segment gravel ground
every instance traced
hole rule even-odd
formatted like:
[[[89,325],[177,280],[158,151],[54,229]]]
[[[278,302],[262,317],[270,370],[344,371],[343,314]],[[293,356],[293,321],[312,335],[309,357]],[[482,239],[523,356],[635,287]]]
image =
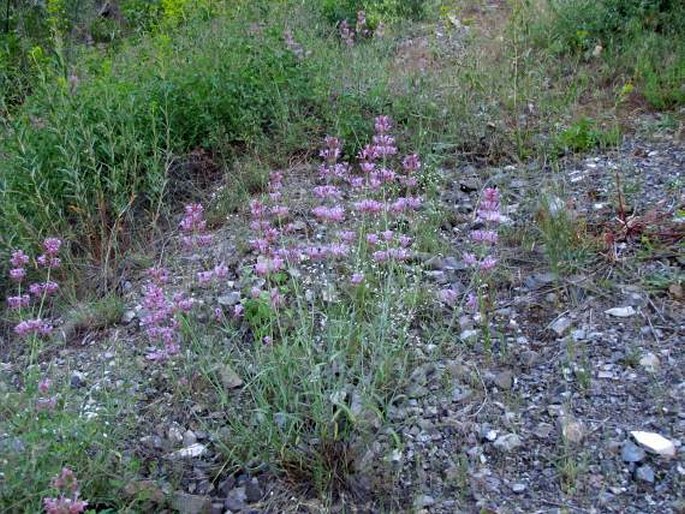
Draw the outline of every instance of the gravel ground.
[[[467,280],[459,248],[472,223],[472,210],[482,186],[496,184],[505,199],[512,237],[505,238],[505,269],[499,282],[495,320],[502,333],[489,353],[472,319],[463,316],[453,331],[453,344],[435,345],[418,326],[412,358],[414,365],[405,393],[385,414],[388,422],[359,454],[346,491],[331,511],[386,512],[623,512],[685,512],[685,364],[682,350],[685,328],[682,285],[684,228],[682,175],[685,147],[673,134],[657,137],[632,136],[615,152],[562,160],[559,170],[547,170],[537,164],[478,169],[466,163],[441,172],[446,186],[440,194],[441,207],[447,214],[440,237],[454,249],[453,254],[421,257],[417,270],[437,288],[446,283],[457,285]],[[130,442],[130,451],[144,459],[161,461],[157,473],[129,486],[131,493],[147,487],[152,497],[167,497],[179,512],[323,512],[325,506],[305,495],[294,484],[263,472],[214,479],[223,464],[215,443],[222,413],[200,410],[202,387],[198,386],[192,403],[179,404],[168,384],[169,371],[144,362],[137,324],[141,287],[134,281],[127,284],[126,315],[118,326],[72,335],[69,345],[52,357],[52,365],[68,374],[73,388],[81,392],[85,411],[97,412],[98,390],[129,390],[136,400],[130,407],[135,436]],[[531,221],[540,215],[541,190],[600,241],[607,230],[615,233],[611,246],[595,254],[570,274],[557,277],[549,271],[539,247],[526,246],[514,235],[537,229]],[[252,258],[241,247],[244,223],[234,222],[218,230],[209,255],[223,258],[231,269],[238,269]],[[660,433],[675,445],[676,455],[668,458],[645,450],[631,435],[632,430]],[[616,218],[615,169],[620,171],[629,212],[636,222],[629,233]],[[191,258],[172,259],[172,275],[179,286],[187,282],[195,264]],[[311,188],[307,172],[293,172],[290,193],[298,197]],[[196,293],[209,306],[228,301],[225,291]],[[319,227],[308,221],[296,237],[314,237]],[[393,443],[389,428],[401,438],[399,450]],[[182,478],[172,487],[169,473]],[[653,242],[648,252],[644,237]],[[232,221],[245,219],[241,212]]]

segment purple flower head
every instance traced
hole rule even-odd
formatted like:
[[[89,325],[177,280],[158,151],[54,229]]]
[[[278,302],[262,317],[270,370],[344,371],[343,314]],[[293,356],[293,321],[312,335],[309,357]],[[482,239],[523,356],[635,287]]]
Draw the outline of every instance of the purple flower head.
[[[349,182],[350,186],[356,189],[360,189],[360,188],[364,187],[364,179],[361,177],[350,177]]]
[[[52,486],[58,489],[68,491],[73,493],[79,490],[78,482],[74,473],[70,468],[65,467],[61,470],[60,474],[53,478],[52,482]]]
[[[354,285],[358,285],[362,283],[364,279],[364,274],[362,273],[355,273],[351,276],[350,281],[350,283]]]
[[[283,303],[283,298],[278,289],[279,288],[272,288],[269,293],[269,298],[271,307],[275,309],[279,308]]]
[[[234,306],[233,311],[233,317],[236,318],[240,318],[243,316],[244,312],[244,306],[239,303]]]
[[[286,218],[289,214],[289,208],[285,206],[277,205],[272,207],[271,207],[270,211],[271,215],[278,219],[282,219]]]
[[[174,296],[174,300],[175,308],[179,311],[185,313],[189,313],[192,309],[195,303],[193,299],[185,297],[182,293],[178,293]]]
[[[325,185],[323,186],[316,186],[313,191],[314,195],[315,196],[320,199],[340,199],[342,195],[340,191],[337,187],[330,185]]]
[[[347,20],[343,19],[340,23],[339,28],[340,37],[345,44],[350,47],[354,45],[354,33],[352,28],[348,24]]]
[[[372,256],[373,260],[380,263],[385,262],[390,258],[388,251],[384,251],[380,250],[373,253]]]
[[[38,265],[47,268],[55,269],[61,267],[61,259],[57,257],[50,256],[46,254],[38,256],[37,261]]]
[[[363,148],[358,154],[357,157],[360,162],[360,165],[365,162],[371,164],[371,169],[373,169],[373,161],[379,158],[380,156],[375,145],[371,145],[367,144]]]
[[[320,151],[320,155],[327,163],[332,164],[336,162],[340,156],[341,152],[341,144],[339,139],[335,137],[330,136],[326,136],[324,140],[324,148]]]
[[[223,279],[227,277],[229,272],[229,268],[222,262],[215,266],[213,271],[216,278],[219,279]]]
[[[395,172],[389,169],[385,168],[381,168],[377,170],[370,173],[370,179],[379,183],[386,183],[393,182],[396,178]]]
[[[388,242],[392,241],[394,234],[395,233],[391,230],[386,230],[382,232],[381,233],[382,238],[383,236],[384,241]]]
[[[186,205],[184,209],[186,214],[180,223],[180,227],[183,232],[189,233],[193,232],[198,233],[204,232],[206,228],[206,222],[204,219],[204,207],[198,203]]]
[[[498,240],[498,236],[497,232],[490,230],[475,230],[471,232],[471,238],[476,242],[481,243],[496,244]]]
[[[22,281],[26,276],[26,272],[25,268],[12,268],[14,269],[10,269],[9,275],[10,275],[11,280],[18,283]]]
[[[263,217],[265,213],[265,209],[264,204],[260,201],[255,199],[250,202],[250,208],[251,214],[254,219],[259,219]]]
[[[269,187],[271,191],[277,191],[282,187],[282,183],[284,175],[281,171],[272,171],[270,174],[269,183]]]
[[[368,161],[363,161],[359,163],[361,169],[364,173],[368,174],[372,173],[375,169],[376,167],[375,163]]]
[[[30,303],[30,296],[26,294],[23,294],[19,296],[11,296],[7,298],[7,302],[9,310],[17,310],[23,308],[28,307]]]
[[[37,398],[35,405],[37,411],[51,411],[55,409],[57,402],[57,396],[47,397]]]
[[[281,257],[277,256],[270,258],[263,256],[259,256],[254,266],[255,273],[258,275],[263,276],[279,271],[284,265],[284,261]]]
[[[399,243],[401,247],[405,248],[410,246],[412,242],[412,238],[404,234],[403,234],[399,236]]]
[[[417,171],[421,168],[421,163],[418,155],[416,153],[405,156],[402,162],[402,166],[406,173],[409,174],[413,173]]]
[[[383,157],[389,157],[397,153],[397,149],[395,145],[395,140],[392,136],[385,134],[380,134],[382,135],[377,135],[372,138],[373,145],[375,149],[376,155]]]
[[[488,272],[492,271],[495,267],[498,261],[494,257],[490,256],[487,256],[481,261],[479,266],[481,271]]]
[[[372,233],[370,233],[366,235],[366,240],[368,244],[374,245],[378,244],[379,240],[378,234]]]
[[[199,272],[197,273],[197,277],[199,284],[203,286],[207,285],[211,282],[214,277],[214,272],[213,270],[209,270],[207,271]]]
[[[44,395],[49,393],[52,382],[49,378],[45,377],[40,380],[38,384],[38,389],[40,393]]]
[[[345,243],[350,243],[354,242],[357,238],[357,236],[356,232],[352,231],[343,231],[338,234],[338,235],[342,241],[347,242]]]
[[[52,281],[48,281],[43,283],[36,283],[30,284],[29,288],[29,292],[33,295],[37,297],[44,295],[49,296],[55,294],[59,289],[59,285]]]
[[[478,307],[478,299],[476,295],[472,292],[470,292],[467,299],[466,306],[469,310],[473,312],[477,311]]]
[[[58,238],[46,238],[43,243],[43,248],[45,253],[49,256],[56,256],[59,251],[62,244],[62,240]]]
[[[383,209],[383,205],[381,202],[371,199],[364,199],[353,204],[355,209],[360,212],[369,214],[375,214],[379,213]]]
[[[329,207],[323,206],[315,207],[312,211],[313,214],[322,221],[329,222],[340,222],[344,220],[345,214],[344,208],[340,206],[336,205],[337,206]]]
[[[473,266],[477,264],[477,259],[475,255],[471,253],[467,252],[463,254],[464,263],[468,266]]]
[[[483,197],[478,207],[477,216],[482,221],[498,223],[503,219],[500,213],[499,194],[498,190],[494,188],[486,188],[483,192]]]
[[[326,252],[329,257],[335,257],[333,258],[343,257],[347,256],[351,250],[347,244],[339,243],[332,243],[326,248]]]
[[[88,505],[88,502],[75,498],[70,498],[63,496],[53,498],[47,497],[43,499],[43,505],[47,514],[78,514],[83,513]]]
[[[165,268],[161,267],[152,267],[147,270],[148,277],[150,278],[153,283],[159,284],[163,284],[167,282],[168,278],[168,272]]]
[[[449,306],[454,306],[458,299],[458,292],[452,288],[444,289],[439,291],[439,298],[441,302]]]
[[[375,125],[375,130],[377,134],[385,134],[389,132],[392,127],[392,121],[390,117],[386,115],[376,116],[374,127]]]
[[[24,266],[29,263],[29,257],[21,250],[15,250],[11,255],[10,264],[15,268],[20,268]]]

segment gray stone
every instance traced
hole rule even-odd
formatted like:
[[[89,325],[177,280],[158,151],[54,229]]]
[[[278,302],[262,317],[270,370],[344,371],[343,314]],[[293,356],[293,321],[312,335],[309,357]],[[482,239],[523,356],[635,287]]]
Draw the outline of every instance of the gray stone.
[[[173,425],[168,428],[167,434],[167,438],[173,443],[182,443],[183,439],[183,433],[180,427]]]
[[[643,461],[646,455],[645,450],[635,444],[631,441],[625,441],[622,448],[621,452],[621,456],[623,461],[629,463],[635,463]]]
[[[523,493],[526,489],[526,485],[522,483],[515,483],[511,485],[511,488],[514,493],[519,494]]]
[[[534,367],[540,360],[540,354],[537,352],[532,350],[528,350],[520,353],[520,360],[521,364],[525,367],[530,368]]]
[[[548,423],[539,423],[535,429],[533,433],[539,438],[543,439],[548,438],[554,429],[552,425]]]
[[[217,302],[222,306],[226,307],[230,307],[235,305],[239,303],[241,299],[241,295],[240,292],[233,291],[226,294],[222,295],[217,298]]]
[[[264,494],[260,486],[258,478],[254,477],[245,485],[246,499],[248,503],[255,503],[261,500]]]
[[[77,389],[84,387],[86,384],[86,378],[84,373],[77,371],[73,371],[70,380],[70,384],[72,388]]]
[[[162,438],[156,435],[151,435],[149,436],[145,436],[140,438],[140,442],[146,446],[155,449],[159,449],[163,448],[163,443]]]
[[[654,471],[650,465],[644,465],[637,468],[635,472],[635,476],[636,480],[648,483],[653,484],[655,480],[655,475]]]
[[[413,505],[417,508],[422,508],[429,507],[435,504],[436,500],[432,496],[428,495],[419,495],[415,500]]]
[[[241,487],[237,487],[231,490],[225,500],[224,505],[226,508],[234,512],[238,512],[243,510],[247,508],[246,499],[247,501],[246,488],[242,486]]]
[[[585,436],[585,428],[583,423],[572,418],[569,417],[565,418],[561,418],[560,423],[561,433],[564,440],[569,443],[576,444],[581,443]]]
[[[211,499],[208,497],[181,493],[177,493],[172,496],[171,503],[173,508],[181,514],[210,514],[212,510],[212,506]]]
[[[659,369],[660,363],[658,358],[654,353],[648,352],[643,355],[640,359],[639,364],[647,371],[651,373],[655,372]]]
[[[523,445],[520,437],[516,434],[512,433],[508,433],[498,437],[493,444],[494,444],[494,447],[503,452],[510,452],[519,447]]]
[[[187,447],[194,445],[198,441],[197,437],[193,431],[189,430],[188,430],[183,434],[182,441],[183,439],[183,444],[186,448]]]
[[[137,313],[133,310],[128,310],[123,313],[123,314],[121,318],[121,323],[125,325],[130,323],[137,317]]]
[[[550,325],[550,329],[555,332],[558,337],[562,337],[569,330],[572,325],[572,320],[567,317],[559,317]]]
[[[514,381],[514,373],[510,370],[505,370],[496,374],[493,378],[493,383],[499,388],[505,390],[509,390],[513,387]]]
[[[241,377],[228,365],[222,365],[218,370],[219,377],[223,386],[227,390],[231,390],[236,389],[242,387],[243,383],[244,383]]]
[[[475,341],[480,333],[480,329],[472,329],[468,330],[465,330],[460,333],[459,338],[461,341],[466,342],[470,342]]]

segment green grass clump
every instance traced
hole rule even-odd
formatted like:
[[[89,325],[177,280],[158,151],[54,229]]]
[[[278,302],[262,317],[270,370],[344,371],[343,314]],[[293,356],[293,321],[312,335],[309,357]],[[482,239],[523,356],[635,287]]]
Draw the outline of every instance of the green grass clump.
[[[617,127],[605,130],[597,126],[596,121],[589,118],[581,118],[555,136],[554,145],[559,152],[585,152],[594,148],[608,148],[617,146],[620,141],[620,134]]]
[[[533,3],[538,15],[528,29],[535,45],[557,56],[564,55],[587,61],[599,58],[605,68],[603,74],[612,80],[626,75],[634,79],[640,93],[654,109],[674,108],[685,103],[685,90],[682,86],[685,80],[685,3],[666,0],[575,0],[569,1],[547,0]]]

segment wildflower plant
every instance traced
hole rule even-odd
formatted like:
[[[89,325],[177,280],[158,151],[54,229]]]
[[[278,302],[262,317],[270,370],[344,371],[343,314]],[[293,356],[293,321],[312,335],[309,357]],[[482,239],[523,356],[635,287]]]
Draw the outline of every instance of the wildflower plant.
[[[493,275],[499,262],[497,255],[497,246],[499,239],[498,229],[504,218],[501,213],[499,191],[495,188],[490,187],[484,189],[475,214],[475,222],[472,230],[469,235],[469,250],[463,253],[463,261],[472,274],[471,286],[467,294],[465,305],[466,309],[472,313],[475,321],[483,327],[486,345],[490,345],[490,333],[489,318],[495,304],[493,281]],[[456,290],[450,288],[439,291],[439,300],[444,304],[454,308],[458,304],[459,295]]]
[[[57,491],[57,495],[53,497],[44,497],[43,504],[46,514],[79,514],[85,512],[88,502],[79,498],[80,494],[80,489],[78,481],[73,471],[66,466],[52,481],[51,485]]]
[[[14,333],[21,338],[27,340],[31,348],[30,363],[34,363],[41,341],[51,335],[53,331],[53,324],[50,318],[51,310],[54,300],[59,291],[59,284],[53,279],[56,272],[61,266],[61,260],[59,256],[62,240],[58,238],[50,237],[43,240],[42,251],[33,261],[24,251],[19,249],[12,252],[10,259],[10,267],[9,275],[16,288],[15,293],[6,299],[8,309],[17,321],[14,327]],[[31,283],[30,278],[39,278]]]

